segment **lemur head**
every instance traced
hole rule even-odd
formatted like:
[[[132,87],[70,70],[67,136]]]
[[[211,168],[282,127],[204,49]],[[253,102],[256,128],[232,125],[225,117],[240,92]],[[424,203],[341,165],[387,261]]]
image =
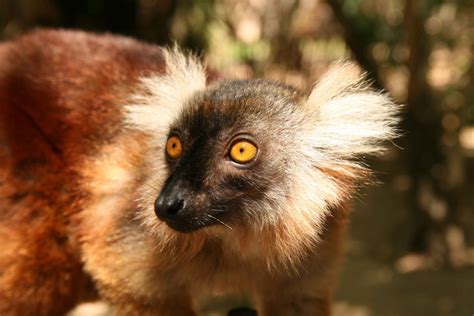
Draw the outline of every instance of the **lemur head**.
[[[326,217],[336,206],[349,198],[359,178],[368,174],[360,160],[362,156],[382,152],[381,142],[395,137],[396,107],[385,95],[370,90],[358,68],[351,64],[338,63],[326,73],[308,96],[287,85],[267,80],[222,81],[208,85],[201,65],[193,57],[186,57],[176,50],[166,51],[167,75],[143,78],[141,90],[134,96],[134,104],[129,106],[127,120],[134,127],[146,131],[150,136],[150,151],[147,156],[145,184],[141,193],[141,216],[152,230],[165,231],[170,241],[171,235],[207,238],[205,232],[219,228],[230,236],[271,234],[274,243],[276,260],[295,260],[303,253],[305,248],[317,242]]]
[[[303,112],[298,113],[298,106],[302,98],[296,90],[278,83],[257,80],[255,81],[230,81],[217,84],[190,98],[177,119],[171,123],[166,146],[162,154],[166,160],[166,173],[168,177],[155,203],[155,212],[159,218],[178,231],[192,231],[210,225],[227,225],[231,227],[243,225],[272,216],[261,209],[271,207],[277,212],[278,203],[287,198],[291,183],[291,166],[299,163],[295,152],[300,145],[295,128],[301,125]]]

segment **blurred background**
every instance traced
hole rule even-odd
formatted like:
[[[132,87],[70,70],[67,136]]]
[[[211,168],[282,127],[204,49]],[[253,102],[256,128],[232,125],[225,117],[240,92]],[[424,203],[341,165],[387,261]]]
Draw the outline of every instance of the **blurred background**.
[[[287,0],[82,0],[0,0],[0,39],[7,40],[38,26],[72,28],[129,35],[144,40],[160,44],[170,44],[174,41],[201,54],[209,66],[230,77],[246,78],[265,77],[284,81],[303,90],[308,90],[330,63],[341,58],[354,58],[369,74],[375,87],[386,90],[399,104],[405,104],[402,126],[403,136],[394,143],[382,159],[369,162],[375,167],[380,184],[363,190],[356,200],[346,244],[346,257],[335,297],[335,315],[365,316],[382,315],[474,315],[474,0]],[[213,316],[212,305],[207,312]]]

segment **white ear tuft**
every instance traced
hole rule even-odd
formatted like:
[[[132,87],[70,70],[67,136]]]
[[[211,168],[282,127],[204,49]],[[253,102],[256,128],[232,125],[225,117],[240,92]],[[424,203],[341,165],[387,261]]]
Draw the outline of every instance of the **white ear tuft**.
[[[196,92],[201,91],[206,87],[206,75],[202,65],[195,56],[190,55],[186,56],[179,50],[177,46],[171,49],[164,49],[163,52],[166,65],[166,74],[141,78],[139,90],[131,99],[131,104],[126,106],[126,115],[125,120],[128,125],[135,128],[146,131],[155,131],[167,126],[171,121],[180,111],[185,104]]]
[[[382,141],[397,137],[396,126],[399,120],[397,116],[399,109],[386,94],[379,93],[371,89],[359,67],[351,63],[336,63],[321,79],[313,89],[305,105],[306,110],[311,114],[312,119],[311,138],[312,145],[323,153],[337,159],[349,159],[368,154],[375,154],[383,150]]]

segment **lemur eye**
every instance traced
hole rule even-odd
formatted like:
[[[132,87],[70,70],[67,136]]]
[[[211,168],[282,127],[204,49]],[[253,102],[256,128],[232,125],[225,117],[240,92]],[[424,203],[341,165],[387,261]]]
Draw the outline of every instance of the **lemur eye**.
[[[233,161],[237,163],[243,164],[248,163],[254,159],[257,153],[257,147],[252,143],[246,140],[242,140],[235,142],[232,146],[230,150],[230,156]]]
[[[175,135],[173,135],[168,138],[166,145],[166,153],[170,159],[176,159],[180,157],[182,153],[182,145],[181,141],[179,137]]]

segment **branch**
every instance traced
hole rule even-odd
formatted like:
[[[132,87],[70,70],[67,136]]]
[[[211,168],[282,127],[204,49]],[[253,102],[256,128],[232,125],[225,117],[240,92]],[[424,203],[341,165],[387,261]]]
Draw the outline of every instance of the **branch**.
[[[370,43],[366,40],[364,34],[360,34],[354,26],[350,18],[344,14],[340,0],[327,0],[327,1],[340,25],[344,28],[344,35],[346,43],[349,47],[358,63],[368,72],[373,81],[374,86],[379,89],[383,89],[384,88],[378,72],[378,66],[373,58],[368,54]]]

